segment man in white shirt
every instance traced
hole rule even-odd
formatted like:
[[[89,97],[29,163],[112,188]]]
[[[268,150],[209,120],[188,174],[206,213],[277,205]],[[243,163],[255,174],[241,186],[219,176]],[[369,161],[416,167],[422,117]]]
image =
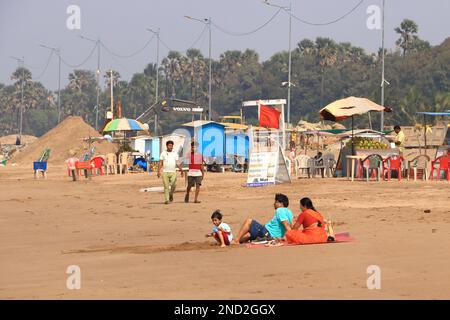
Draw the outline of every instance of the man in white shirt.
[[[166,142],[166,151],[162,152],[160,156],[160,160],[158,164],[158,169],[157,173],[158,179],[161,175],[161,168],[163,168],[163,172],[162,177],[164,188],[165,204],[169,204],[169,202],[173,202],[173,194],[176,188],[176,167],[178,167],[181,173],[181,176],[183,176],[183,172],[181,167],[177,153],[173,151],[174,142],[170,140]]]

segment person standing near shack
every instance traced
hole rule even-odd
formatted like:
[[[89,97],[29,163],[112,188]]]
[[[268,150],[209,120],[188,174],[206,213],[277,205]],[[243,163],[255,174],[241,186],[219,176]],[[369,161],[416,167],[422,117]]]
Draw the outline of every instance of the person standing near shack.
[[[203,157],[201,153],[196,152],[199,144],[193,141],[191,144],[191,151],[189,155],[189,170],[187,174],[188,182],[185,198],[185,203],[188,203],[190,194],[191,188],[195,186],[195,194],[194,203],[200,203],[198,197],[203,178],[204,178],[204,161]]]
[[[400,153],[400,155],[402,155],[405,149],[405,142],[406,138],[405,135],[402,130],[401,132],[401,127],[398,125],[397,124],[394,128],[395,136],[395,141],[394,139],[395,144],[398,148]]]
[[[178,167],[181,173],[181,176],[183,176],[182,168],[179,162],[179,158],[177,153],[173,151],[174,142],[170,140],[166,142],[166,151],[162,152],[160,156],[160,160],[158,164],[157,177],[160,178],[161,176],[161,168],[163,168],[163,172],[162,177],[164,188],[165,204],[169,204],[169,202],[173,202],[173,194],[176,188],[176,178],[177,180],[176,171],[176,167]]]

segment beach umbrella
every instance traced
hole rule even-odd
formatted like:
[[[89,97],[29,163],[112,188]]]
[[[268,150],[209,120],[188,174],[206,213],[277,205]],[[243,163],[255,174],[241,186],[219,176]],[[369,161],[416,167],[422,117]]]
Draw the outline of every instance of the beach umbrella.
[[[118,118],[120,119],[115,119],[110,121],[105,127],[103,130],[104,132],[125,131],[139,131],[146,130],[143,124],[138,121],[133,119],[123,118]]]
[[[352,121],[352,154],[354,154],[353,135],[354,137],[354,124],[353,119],[355,115],[361,115],[372,111],[379,112],[383,111],[391,113],[392,109],[382,106],[370,100],[365,98],[356,97],[352,97],[354,96],[343,99],[337,100],[329,104],[325,107],[320,110],[320,114],[324,120],[339,122],[351,117]]]

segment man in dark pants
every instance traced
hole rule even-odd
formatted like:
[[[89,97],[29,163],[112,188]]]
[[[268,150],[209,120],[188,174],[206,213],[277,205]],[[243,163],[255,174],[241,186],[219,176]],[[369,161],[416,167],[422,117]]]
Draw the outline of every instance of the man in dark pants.
[[[195,186],[195,194],[194,203],[201,203],[198,199],[198,194],[199,196],[200,189],[204,175],[204,165],[203,167],[204,160],[202,154],[197,152],[198,144],[195,142],[191,142],[191,151],[189,155],[189,163],[188,180],[188,184],[185,197],[185,202],[188,203],[189,201],[189,197],[191,188]]]

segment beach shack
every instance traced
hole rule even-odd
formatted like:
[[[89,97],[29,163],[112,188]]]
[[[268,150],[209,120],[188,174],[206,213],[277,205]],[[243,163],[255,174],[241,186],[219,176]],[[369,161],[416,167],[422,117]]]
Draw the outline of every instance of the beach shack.
[[[131,142],[130,144],[132,149],[144,155],[144,154],[151,153],[152,149],[152,137],[147,135],[141,135],[143,136],[139,136],[133,137],[131,138]]]
[[[215,162],[222,165],[225,161],[225,156],[226,152],[225,147],[226,143],[225,136],[225,125],[216,122],[201,120],[197,120],[183,124],[181,128],[175,131],[176,133],[183,134],[191,139],[186,139],[186,144],[193,139],[199,144],[199,150],[203,155],[207,164],[211,164]]]

